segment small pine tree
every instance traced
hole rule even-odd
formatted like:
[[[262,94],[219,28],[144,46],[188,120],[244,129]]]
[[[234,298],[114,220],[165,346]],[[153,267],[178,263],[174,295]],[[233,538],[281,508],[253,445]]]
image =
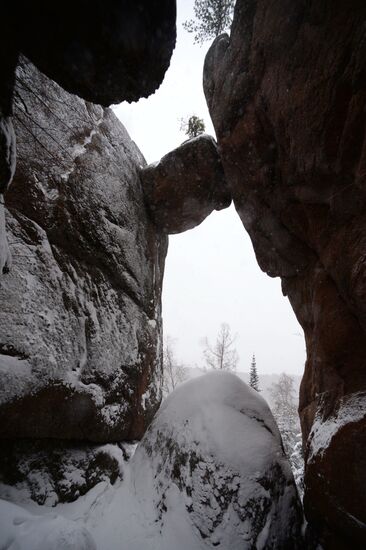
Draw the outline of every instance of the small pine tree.
[[[180,129],[185,132],[185,133],[190,139],[198,136],[205,132],[205,124],[203,120],[196,115],[192,115],[189,119],[182,119]]]
[[[255,355],[253,354],[250,370],[250,378],[249,385],[258,392],[260,392],[259,385],[259,377],[257,371]]]

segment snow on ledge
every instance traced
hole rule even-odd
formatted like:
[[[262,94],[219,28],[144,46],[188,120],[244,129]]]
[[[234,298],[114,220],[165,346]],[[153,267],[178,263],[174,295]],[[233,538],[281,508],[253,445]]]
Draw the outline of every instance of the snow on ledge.
[[[309,438],[309,453],[308,462],[313,461],[318,454],[323,455],[324,451],[328,448],[333,438],[339,430],[348,424],[357,422],[366,417],[366,393],[358,392],[342,399],[338,410],[335,415],[323,421],[318,410],[313,426]]]

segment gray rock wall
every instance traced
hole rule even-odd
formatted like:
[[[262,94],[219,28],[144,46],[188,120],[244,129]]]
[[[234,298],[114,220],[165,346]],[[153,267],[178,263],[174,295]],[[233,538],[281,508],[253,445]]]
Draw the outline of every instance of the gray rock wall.
[[[14,115],[18,146],[18,164],[13,183],[7,195],[7,227],[12,258],[12,268],[0,279],[0,369],[2,381],[0,388],[0,436],[91,440],[103,442],[141,437],[154,413],[160,400],[159,378],[160,374],[161,289],[167,238],[159,234],[149,219],[145,208],[139,172],[145,162],[140,152],[112,111],[90,104],[66,92],[24,61],[18,69]]]

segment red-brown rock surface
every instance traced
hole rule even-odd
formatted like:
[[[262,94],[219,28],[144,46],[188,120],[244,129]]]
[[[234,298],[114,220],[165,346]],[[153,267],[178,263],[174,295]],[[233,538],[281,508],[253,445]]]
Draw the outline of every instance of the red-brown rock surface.
[[[325,548],[357,548],[366,546],[366,468],[362,450],[366,445],[365,399],[366,379],[365,359],[366,355],[366,216],[366,152],[365,129],[366,78],[365,3],[360,1],[311,2],[286,0],[238,0],[230,39],[225,35],[217,38],[206,57],[204,76],[205,93],[216,132],[226,176],[238,212],[251,237],[259,264],[269,275],[282,277],[283,287],[305,332],[308,357],[300,394],[300,412],[307,457],[305,507],[310,524],[322,541]]]
[[[228,207],[231,202],[231,196],[227,187],[221,162],[214,139],[206,134],[185,142],[180,146],[163,157],[158,163],[152,164],[142,170],[141,174],[147,205],[157,227],[165,233],[170,234],[178,233],[191,229],[199,224],[214,210],[218,210]]]

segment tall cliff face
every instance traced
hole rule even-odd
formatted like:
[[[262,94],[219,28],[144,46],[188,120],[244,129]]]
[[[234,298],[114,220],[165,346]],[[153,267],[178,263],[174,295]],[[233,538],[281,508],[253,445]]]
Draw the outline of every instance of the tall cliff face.
[[[366,236],[365,206],[366,172],[365,110],[366,96],[366,44],[364,36],[365,6],[363,2],[293,2],[289,0],[238,0],[231,35],[218,37],[206,57],[204,76],[205,93],[217,136],[225,172],[237,210],[251,237],[259,264],[270,276],[281,276],[283,287],[305,332],[307,351],[307,363],[300,394],[300,413],[306,452],[306,481],[305,506],[310,525],[316,528],[326,548],[345,548],[352,541],[355,546],[366,542],[366,482],[363,451],[366,443],[365,415],[366,373],[364,366],[366,353],[365,264]]]
[[[18,68],[14,120],[18,144],[18,163],[13,183],[7,195],[7,227],[13,264],[0,281],[0,365],[2,380],[0,395],[0,437],[47,438],[85,440],[99,442],[132,439],[142,436],[160,401],[159,385],[161,350],[161,292],[167,237],[160,234],[148,217],[139,173],[145,162],[141,154],[111,110],[87,103],[67,93],[29,64],[24,63]]]

